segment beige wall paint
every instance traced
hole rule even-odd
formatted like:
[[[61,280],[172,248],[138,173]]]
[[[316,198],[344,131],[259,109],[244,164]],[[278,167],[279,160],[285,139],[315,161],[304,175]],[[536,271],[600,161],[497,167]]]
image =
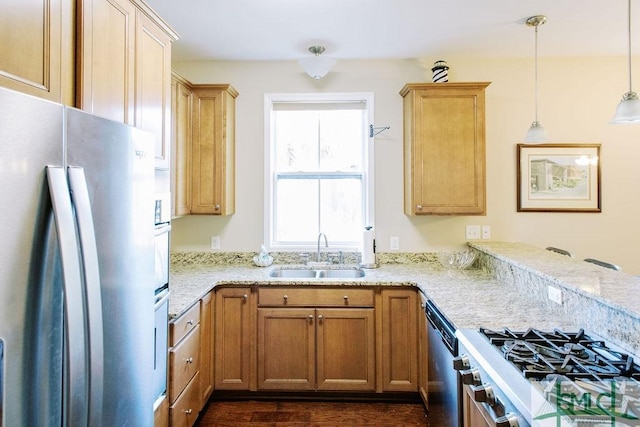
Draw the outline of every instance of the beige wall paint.
[[[525,242],[542,247],[553,245],[570,250],[579,258],[592,257],[619,263],[627,273],[640,274],[636,245],[640,240],[640,226],[637,221],[640,211],[640,191],[637,173],[640,156],[640,126],[617,126],[608,124],[619,100],[628,87],[625,57],[608,58],[540,58],[539,63],[539,117],[553,142],[596,142],[602,144],[602,213],[516,213],[516,144],[522,140],[534,116],[534,88],[533,59],[448,58],[450,81],[491,81],[487,91],[487,215],[480,217],[408,217],[403,214],[402,149],[402,99],[398,93],[405,83],[431,80],[431,65],[437,58],[423,60],[341,60],[325,78],[316,82],[305,75],[294,61],[272,62],[195,62],[174,64],[175,69],[193,83],[230,83],[241,93],[237,99],[237,117],[236,214],[226,218],[194,216],[174,220],[173,250],[208,251],[211,234],[221,236],[222,251],[258,251],[263,240],[264,184],[263,148],[264,136],[264,93],[301,92],[375,92],[375,126],[390,126],[389,130],[378,135],[375,140],[376,234],[379,252],[389,252],[389,236],[400,236],[400,251],[430,251],[462,247],[465,243],[465,226],[469,224],[491,225],[492,240]]]

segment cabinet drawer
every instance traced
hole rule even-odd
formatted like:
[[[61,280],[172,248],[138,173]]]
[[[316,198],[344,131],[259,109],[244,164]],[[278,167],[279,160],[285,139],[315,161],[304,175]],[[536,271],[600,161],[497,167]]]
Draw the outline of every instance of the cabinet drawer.
[[[177,319],[170,323],[170,347],[174,346],[188,333],[199,323],[200,317],[200,309],[199,304],[193,304],[195,305]]]
[[[258,293],[258,301],[260,306],[310,306],[319,307],[323,306],[342,307],[373,307],[374,303],[374,293],[372,289],[339,288],[270,288],[259,288]]]
[[[170,402],[174,402],[187,384],[199,370],[200,330],[200,326],[196,324],[196,327],[180,342],[178,346],[171,348],[169,354],[170,363],[169,374],[169,394]]]
[[[196,373],[195,377],[191,380],[183,392],[170,408],[170,412],[169,414],[172,427],[191,427],[195,422],[199,413],[199,373]]]

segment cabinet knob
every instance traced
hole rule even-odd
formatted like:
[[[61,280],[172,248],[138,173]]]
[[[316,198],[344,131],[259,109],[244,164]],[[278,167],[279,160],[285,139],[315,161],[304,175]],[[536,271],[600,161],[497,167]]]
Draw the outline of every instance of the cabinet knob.
[[[346,295],[344,296],[343,297],[344,301],[347,302],[348,302],[349,297]]]
[[[190,357],[186,359],[186,363],[189,364],[193,363],[193,357]]]
[[[421,205],[417,205],[416,208],[418,210],[422,210],[423,206]]]
[[[283,295],[283,299],[286,303],[288,299],[288,295]]]
[[[321,315],[318,315],[318,319],[319,321],[323,320],[323,315],[319,314]]]
[[[242,296],[242,300],[246,302],[248,300],[248,296],[249,295],[245,294]]]
[[[214,208],[216,211],[220,210],[221,207],[220,204],[215,204]]]
[[[308,318],[311,322],[312,320],[313,322],[314,316],[310,314],[308,317]]]
[[[188,409],[184,410],[184,413],[188,415],[192,414],[192,409]]]

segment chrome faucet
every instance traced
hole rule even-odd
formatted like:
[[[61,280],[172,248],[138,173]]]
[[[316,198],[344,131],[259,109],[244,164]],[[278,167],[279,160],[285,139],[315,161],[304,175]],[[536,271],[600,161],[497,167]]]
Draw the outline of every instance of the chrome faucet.
[[[321,260],[321,254],[320,245],[321,237],[324,237],[325,243],[325,247],[329,247],[327,238],[325,234],[321,232],[320,234],[319,232],[317,243],[317,262],[320,262]]]

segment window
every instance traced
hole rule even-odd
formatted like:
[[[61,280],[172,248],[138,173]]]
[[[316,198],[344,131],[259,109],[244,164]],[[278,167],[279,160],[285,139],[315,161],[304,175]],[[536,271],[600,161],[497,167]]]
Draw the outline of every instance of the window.
[[[332,248],[356,249],[361,245],[362,232],[365,226],[373,226],[373,151],[369,134],[369,123],[373,122],[373,94],[284,94],[265,96],[267,149],[265,157],[266,189],[267,200],[265,204],[265,240],[271,249],[286,250],[306,250],[315,249],[319,233],[325,233]]]

